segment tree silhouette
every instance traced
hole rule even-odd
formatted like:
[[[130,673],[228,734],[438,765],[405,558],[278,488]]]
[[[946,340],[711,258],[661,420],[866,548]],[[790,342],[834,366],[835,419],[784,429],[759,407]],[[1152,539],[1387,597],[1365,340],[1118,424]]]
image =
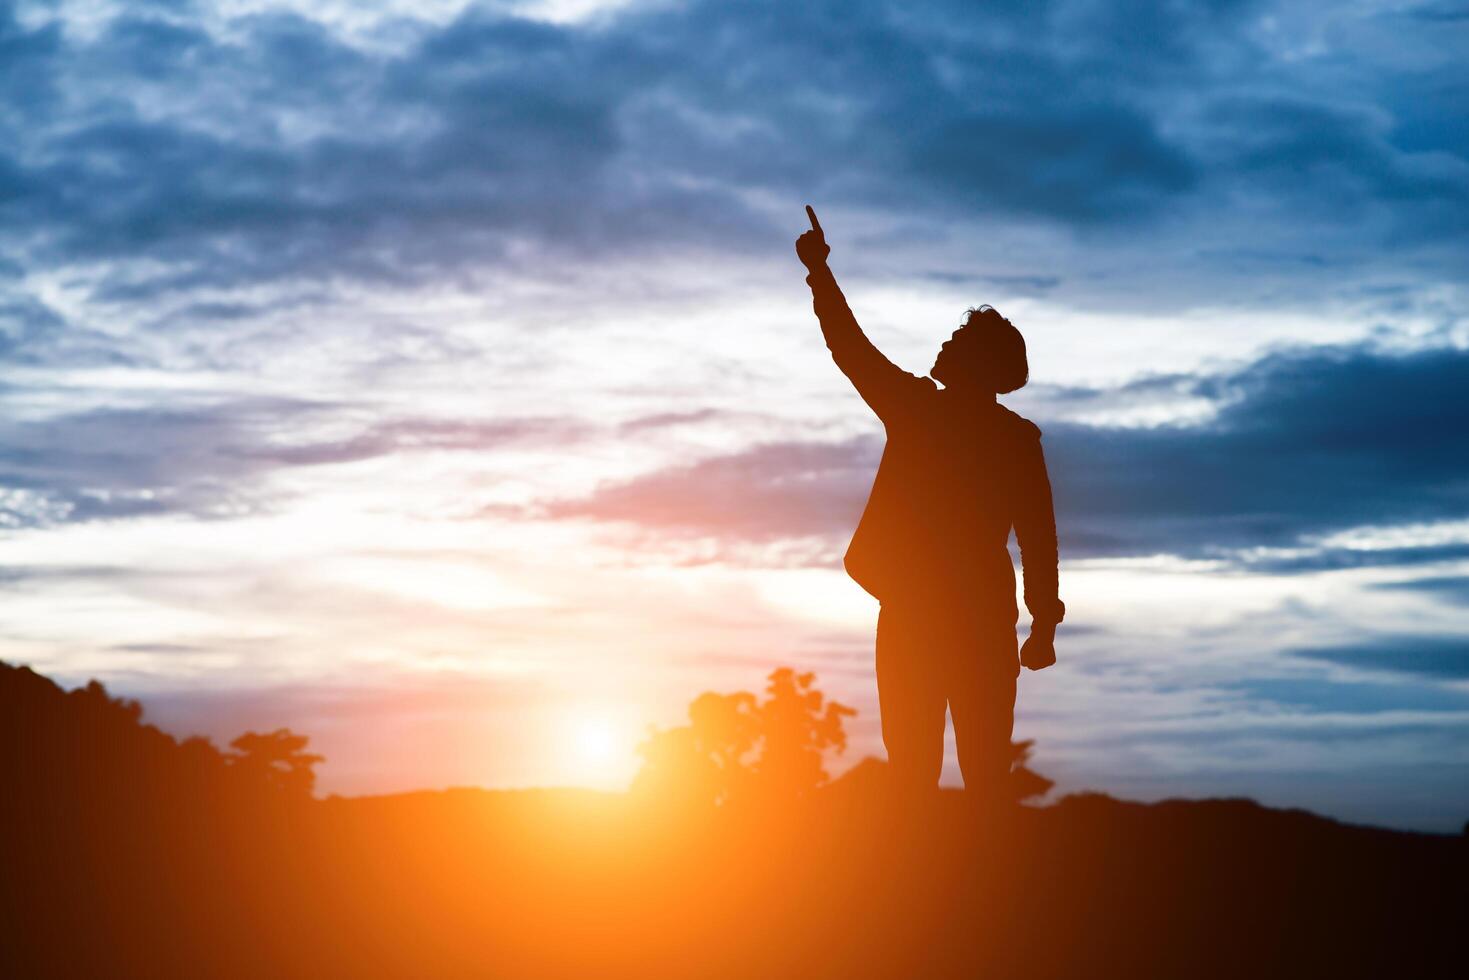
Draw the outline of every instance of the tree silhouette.
[[[690,725],[661,730],[654,728],[638,749],[645,763],[634,783],[635,792],[654,793],[671,801],[693,804],[721,803],[742,793],[751,775],[743,760],[759,737],[759,720],[755,697],[746,691],[726,695],[705,691],[688,706]]]
[[[829,749],[844,752],[847,742],[842,719],[856,715],[855,709],[834,701],[827,701],[822,693],[814,688],[815,673],[796,673],[792,668],[779,668],[770,674],[766,691],[767,699],[758,709],[759,730],[763,740],[762,752],[754,767],[757,784],[764,791],[783,796],[804,795],[826,782],[828,777],[823,765],[824,753]]]
[[[295,734],[286,727],[266,734],[247,732],[236,738],[230,744],[237,754],[230,757],[231,765],[241,771],[251,774],[293,796],[309,797],[314,787],[314,765],[324,760],[323,756],[304,752],[310,737]]]
[[[727,694],[704,692],[689,705],[690,725],[661,730],[654,728],[638,749],[645,762],[634,784],[634,790],[688,803],[715,804],[754,794],[788,797],[805,794],[828,779],[822,763],[826,750],[844,751],[846,742],[843,719],[857,713],[851,708],[828,699],[814,687],[815,675],[781,667],[769,675],[765,701],[746,691]]]
[[[653,728],[637,750],[645,761],[633,784],[634,793],[677,805],[708,806],[743,798],[790,799],[807,795],[829,782],[824,763],[828,751],[844,752],[847,743],[844,719],[857,715],[855,709],[827,698],[816,686],[815,674],[783,667],[770,672],[763,701],[750,692],[702,693],[688,705],[689,724],[665,729]],[[1015,802],[1037,799],[1048,793],[1055,783],[1028,767],[1035,740],[1011,742],[1008,795]]]

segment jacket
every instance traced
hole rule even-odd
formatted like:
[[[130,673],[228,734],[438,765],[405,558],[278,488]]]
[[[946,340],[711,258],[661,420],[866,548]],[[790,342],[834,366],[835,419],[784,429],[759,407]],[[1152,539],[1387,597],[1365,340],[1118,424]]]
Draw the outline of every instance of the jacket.
[[[887,441],[865,509],[843,560],[850,577],[882,602],[918,602],[968,610],[991,622],[1016,622],[1015,573],[1007,542],[1013,527],[1021,553],[1025,604],[1037,622],[1060,623],[1066,609],[1058,596],[1058,552],[1051,490],[1037,426],[988,398],[976,400],[895,367],[864,335],[828,269],[808,275],[815,311],[834,361],[885,425]]]

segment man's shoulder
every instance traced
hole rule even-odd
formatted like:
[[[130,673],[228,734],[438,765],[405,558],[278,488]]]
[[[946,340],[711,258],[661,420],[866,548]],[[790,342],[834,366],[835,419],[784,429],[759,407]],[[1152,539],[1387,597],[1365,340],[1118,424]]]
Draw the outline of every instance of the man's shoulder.
[[[1004,424],[1021,437],[1031,439],[1038,440],[1042,437],[1042,432],[1039,426],[1003,405],[997,403],[996,405]]]
[[[930,425],[939,400],[936,396],[940,391],[932,380],[894,367],[886,392],[883,409],[878,412],[890,432],[926,427]]]
[[[904,403],[914,408],[922,409],[937,406],[940,402],[939,396],[941,391],[933,380],[925,376],[917,376],[899,368],[897,382],[902,393]]]

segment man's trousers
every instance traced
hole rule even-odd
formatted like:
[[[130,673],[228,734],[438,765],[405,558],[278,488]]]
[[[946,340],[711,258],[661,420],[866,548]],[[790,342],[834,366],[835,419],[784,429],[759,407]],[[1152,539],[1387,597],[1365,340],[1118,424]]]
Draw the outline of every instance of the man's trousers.
[[[942,766],[947,708],[953,719],[959,764],[966,788],[987,797],[999,795],[1008,777],[1019,659],[1015,625],[961,610],[936,608],[918,603],[888,603],[883,604],[877,626],[876,663],[882,735],[894,779],[905,789],[918,790],[936,788]]]

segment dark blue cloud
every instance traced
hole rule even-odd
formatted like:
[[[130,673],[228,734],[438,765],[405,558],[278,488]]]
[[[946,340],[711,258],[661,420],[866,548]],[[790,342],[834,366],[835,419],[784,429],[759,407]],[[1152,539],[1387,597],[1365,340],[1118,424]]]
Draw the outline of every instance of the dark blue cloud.
[[[1457,450],[1458,433],[1469,431],[1469,351],[1446,347],[1391,354],[1365,344],[1277,352],[1235,370],[1211,376],[1146,379],[1121,386],[1124,399],[1143,391],[1191,395],[1215,402],[1219,410],[1205,423],[1144,428],[1042,422],[1064,556],[1169,554],[1224,557],[1278,573],[1443,560],[1469,555],[1469,546],[1455,543],[1378,549],[1316,546],[1311,538],[1347,528],[1464,518],[1469,456]],[[633,522],[669,531],[750,540],[813,535],[846,536],[860,512],[880,450],[880,439],[869,435],[840,443],[781,443],[705,460],[605,487],[588,499],[556,503],[553,515]],[[1108,399],[1104,390],[1052,390],[1051,401],[1098,406]],[[1293,549],[1250,558],[1249,549]]]
[[[66,320],[53,309],[32,297],[22,295],[11,297],[0,296],[0,360],[13,363],[33,360],[39,351],[55,343],[58,335],[66,326]]]
[[[1288,651],[1292,656],[1371,671],[1396,673],[1448,680],[1469,680],[1469,638],[1434,636],[1397,636],[1367,639],[1355,644],[1329,647],[1301,648]]]
[[[1015,213],[1041,215],[1080,223],[1125,222],[1146,216],[1198,182],[1197,168],[1180,148],[1167,144],[1143,116],[1115,105],[1058,107],[1039,115],[1029,106],[1017,106],[1008,114],[975,114],[947,120],[914,139],[910,157],[914,178],[932,194],[932,203],[985,211],[998,206]]]
[[[1289,574],[1352,569],[1423,565],[1469,559],[1469,543],[1427,544],[1419,546],[1356,548],[1339,546],[1323,547],[1317,546],[1295,552],[1269,553],[1235,558],[1252,571]]]
[[[30,270],[101,269],[93,298],[126,310],[149,309],[160,290],[186,294],[145,322],[159,332],[183,321],[243,322],[292,300],[279,290],[243,300],[206,295],[212,288],[289,282],[323,297],[338,282],[401,283],[518,259],[568,269],[568,257],[667,249],[790,248],[753,199],[808,195],[914,217],[939,234],[948,222],[996,216],[1072,229],[1110,247],[1205,216],[1210,229],[1243,213],[1300,228],[1352,228],[1346,237],[1318,236],[1308,253],[1253,235],[1195,250],[1201,263],[1330,269],[1346,255],[1452,247],[1469,216],[1469,149],[1435,113],[1412,115],[1417,82],[1374,61],[1381,98],[1355,80],[1345,94],[1324,84],[1353,50],[1342,46],[1327,66],[1273,57],[1258,27],[1270,8],[1250,3],[902,5],[865,2],[654,5],[580,25],[550,25],[478,7],[443,25],[411,24],[397,49],[363,47],[300,15],[241,17],[219,36],[183,8],[118,16],[94,37],[0,19],[0,259],[16,283]],[[1462,383],[1469,355],[1450,347],[1402,355],[1345,347],[1277,353],[1233,373],[1141,379],[1120,390],[1054,392],[1074,406],[1163,392],[1221,405],[1208,424],[1147,429],[1045,424],[1067,554],[1222,553],[1258,546],[1289,547],[1342,526],[1461,517],[1467,463],[1446,445],[1469,421]],[[48,461],[36,427],[9,425],[1,477],[20,488],[67,496],[78,515],[101,505],[78,488],[137,492],[193,485],[187,471],[237,489],[261,466],[396,451],[404,435],[381,427],[339,445],[262,451],[253,412],[225,420],[212,410],[194,419],[72,416],[47,428]],[[560,516],[645,512],[671,529],[717,524],[730,536],[840,535],[860,508],[876,444],[862,438],[840,446],[765,446],[554,505]],[[11,284],[0,295],[0,357],[26,364],[123,363],[130,355]],[[166,466],[141,448],[108,479],[93,435],[140,425],[171,451]],[[1258,559],[1296,570],[1384,560],[1386,552],[1320,551]],[[1074,281],[1062,269],[973,278],[1058,295]],[[751,504],[695,502],[717,480],[741,487]],[[1389,125],[1400,104],[1411,131]]]
[[[1279,677],[1242,680],[1225,685],[1221,689],[1254,705],[1268,704],[1315,713],[1370,714],[1394,711],[1469,711],[1469,692],[1425,683],[1346,682],[1314,677],[1290,678]]]
[[[21,121],[38,118],[56,106],[57,94],[54,82],[54,60],[63,48],[61,26],[53,24],[29,31],[18,22],[11,4],[0,5],[0,124],[9,126]],[[4,198],[4,165],[0,162],[0,201]]]
[[[1395,355],[1359,345],[1280,352],[1229,373],[1188,382],[1195,393],[1223,401],[1216,417],[1207,424],[1139,429],[1056,424],[1046,426],[1046,445],[1056,491],[1058,515],[1078,544],[1108,542],[1135,552],[1158,550],[1197,553],[1208,548],[1281,547],[1299,544],[1303,536],[1353,526],[1440,520],[1467,516],[1462,489],[1469,483],[1469,456],[1453,450],[1457,434],[1469,427],[1469,351],[1442,347]]]
[[[1435,24],[1456,24],[1469,22],[1469,5],[1453,0],[1440,0],[1399,11],[1401,15]]]
[[[1432,576],[1410,580],[1376,584],[1377,589],[1413,593],[1428,596],[1447,604],[1459,606],[1469,606],[1469,576]],[[1465,547],[1464,553],[1456,557],[1469,558],[1469,547]]]
[[[750,203],[761,195],[856,204],[942,226],[962,219],[1037,221],[1095,236],[1131,235],[1145,225],[1165,249],[1192,222],[1213,231],[1243,216],[1299,253],[1301,228],[1320,232],[1311,247],[1334,265],[1391,244],[1394,256],[1433,246],[1463,256],[1461,231],[1469,214],[1469,150],[1446,134],[1452,113],[1424,114],[1410,74],[1370,64],[1371,80],[1343,97],[1329,66],[1271,56],[1258,25],[1270,8],[1250,3],[895,4],[872,1],[791,5],[773,2],[642,6],[584,24],[552,25],[476,7],[446,25],[404,24],[398,49],[365,48],[302,16],[240,17],[218,36],[184,10],[119,16],[94,37],[49,26],[29,31],[0,14],[0,250],[42,265],[148,259],[153,264],[114,270],[102,295],[115,300],[166,290],[300,280],[414,281],[532,254],[540,259],[679,246],[719,251],[788,248],[787,234]],[[1239,232],[1238,249],[1269,248],[1255,231]],[[1406,129],[1383,125],[1401,112]]]

